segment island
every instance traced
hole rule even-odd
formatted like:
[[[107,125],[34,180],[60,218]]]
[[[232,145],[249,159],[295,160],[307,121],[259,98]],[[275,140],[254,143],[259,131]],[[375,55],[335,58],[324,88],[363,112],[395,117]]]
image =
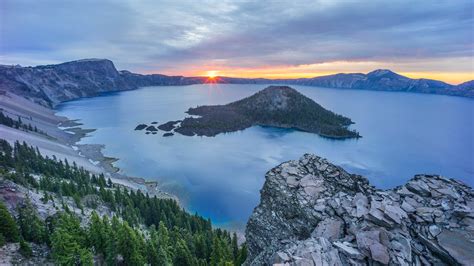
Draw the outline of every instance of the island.
[[[211,137],[221,133],[233,132],[245,129],[252,126],[266,126],[293,129],[318,134],[325,137],[337,139],[356,138],[362,137],[357,131],[347,128],[353,123],[351,119],[335,113],[324,108],[319,104],[290,87],[286,86],[270,86],[251,96],[225,105],[203,106],[199,106],[195,108],[191,108],[186,112],[194,117],[187,117],[180,121],[170,121],[157,127],[169,131],[174,130],[174,132],[187,136],[194,136],[194,135]]]

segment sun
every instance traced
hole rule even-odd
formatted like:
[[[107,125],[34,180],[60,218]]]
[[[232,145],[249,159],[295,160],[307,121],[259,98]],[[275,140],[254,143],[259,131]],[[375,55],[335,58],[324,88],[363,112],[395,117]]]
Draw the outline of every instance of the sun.
[[[207,71],[206,74],[206,76],[212,79],[216,77],[218,73],[218,71],[212,70],[211,71]]]

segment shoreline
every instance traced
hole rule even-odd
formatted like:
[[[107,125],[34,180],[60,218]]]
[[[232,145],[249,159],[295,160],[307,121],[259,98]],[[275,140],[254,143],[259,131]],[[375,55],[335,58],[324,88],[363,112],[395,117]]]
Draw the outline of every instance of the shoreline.
[[[155,196],[159,198],[175,200],[180,206],[181,204],[177,196],[161,190],[158,181],[150,180],[140,177],[134,177],[121,173],[121,169],[113,164],[121,159],[104,155],[105,144],[80,144],[80,142],[83,138],[87,137],[89,133],[95,132],[98,129],[89,129],[81,127],[83,124],[79,122],[79,119],[71,119],[67,117],[57,115],[57,109],[52,109],[54,117],[58,119],[57,129],[72,135],[70,139],[60,139],[65,142],[65,144],[78,153],[78,155],[88,160],[92,164],[102,170],[106,177],[110,177],[114,183],[136,190],[140,189],[142,192],[147,193],[151,196]]]

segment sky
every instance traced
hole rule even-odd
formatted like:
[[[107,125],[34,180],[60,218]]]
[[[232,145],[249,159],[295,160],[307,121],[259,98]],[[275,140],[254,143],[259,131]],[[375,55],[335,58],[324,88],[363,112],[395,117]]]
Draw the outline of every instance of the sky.
[[[86,58],[106,58],[112,60],[117,68],[145,74],[152,73],[192,76],[211,74],[225,76],[279,78],[310,77],[345,72],[359,72],[366,73],[379,68],[389,69],[414,78],[433,78],[455,84],[474,79],[474,0],[394,1],[306,0],[242,1],[218,0],[214,1],[172,0],[137,1],[133,0],[94,1],[90,0],[73,1],[0,0],[0,64],[35,65],[57,63]]]

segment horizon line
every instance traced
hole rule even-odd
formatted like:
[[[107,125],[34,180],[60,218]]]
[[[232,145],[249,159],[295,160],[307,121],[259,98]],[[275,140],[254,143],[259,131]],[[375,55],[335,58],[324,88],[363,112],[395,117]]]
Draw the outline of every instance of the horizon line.
[[[398,72],[388,68],[375,68],[369,71],[330,71],[316,72],[294,73],[289,72],[285,73],[281,73],[261,72],[260,74],[252,75],[243,75],[228,73],[227,75],[226,72],[232,72],[232,69],[220,70],[216,69],[200,71],[197,73],[185,73],[181,74],[165,71],[161,72],[121,69],[117,69],[113,60],[105,58],[82,58],[58,63],[40,64],[32,65],[10,64],[4,64],[0,63],[0,66],[9,66],[14,67],[18,66],[23,67],[36,67],[52,65],[56,65],[73,62],[100,60],[107,60],[112,62],[117,71],[126,71],[137,74],[146,75],[150,75],[154,74],[170,76],[178,76],[190,78],[209,78],[209,75],[206,75],[205,72],[222,72],[224,75],[215,75],[214,78],[229,78],[252,79],[281,80],[304,79],[309,79],[340,74],[360,74],[365,75],[378,70],[387,70],[399,75],[412,79],[424,79],[440,81],[455,86],[474,80],[474,72],[429,72],[411,71],[407,72],[403,71]],[[250,72],[256,69],[248,68],[235,68],[234,70],[241,72]],[[454,81],[455,76],[459,77]]]

